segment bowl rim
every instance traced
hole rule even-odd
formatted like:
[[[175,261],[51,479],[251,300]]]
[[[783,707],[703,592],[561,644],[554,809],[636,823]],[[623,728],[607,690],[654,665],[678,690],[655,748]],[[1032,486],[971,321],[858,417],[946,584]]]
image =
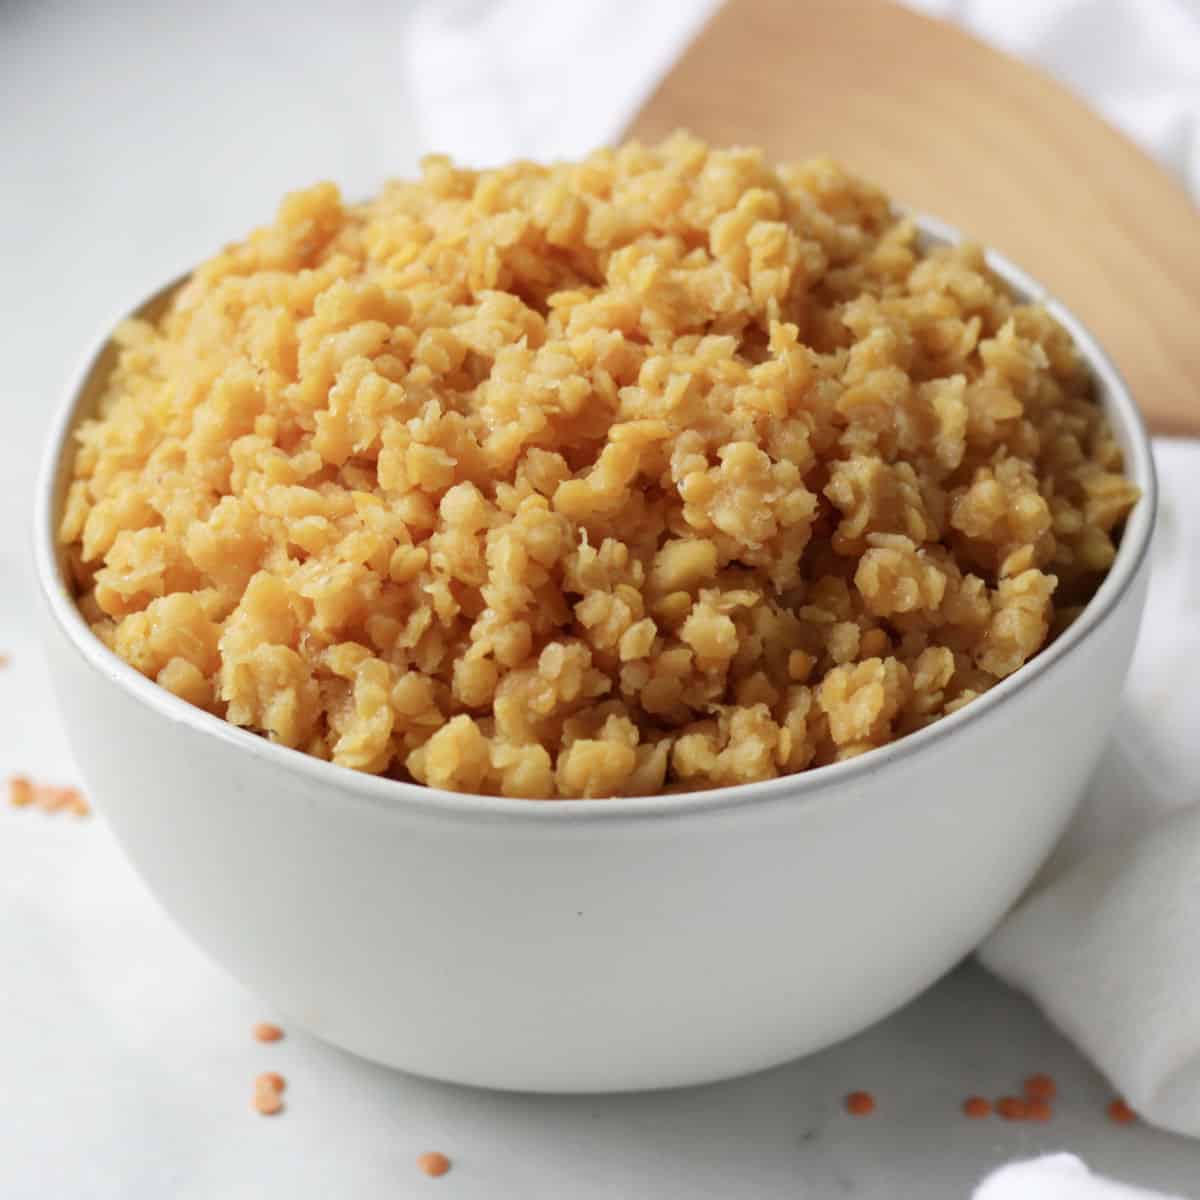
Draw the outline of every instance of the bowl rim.
[[[72,374],[44,447],[36,487],[33,535],[34,570],[49,613],[71,648],[91,667],[156,715],[259,758],[313,785],[336,791],[341,802],[352,796],[379,808],[421,812],[428,815],[487,817],[523,823],[660,820],[760,805],[784,799],[790,804],[807,802],[923,752],[991,714],[1053,670],[1064,657],[1081,650],[1092,634],[1112,616],[1131,588],[1147,556],[1158,508],[1158,487],[1149,437],[1142,417],[1120,373],[1082,321],[1030,275],[997,251],[985,250],[986,263],[1023,301],[1041,303],[1068,331],[1097,380],[1113,430],[1126,445],[1125,471],[1143,491],[1126,525],[1114,564],[1080,616],[1061,636],[1022,667],[959,710],[915,732],[852,759],[768,780],[681,793],[601,799],[537,800],[455,792],[364,773],[280,745],[189,704],[124,662],[91,632],[61,574],[56,532],[66,457],[89,381],[110,344],[115,321],[107,326]],[[926,244],[956,244],[967,240],[957,228],[936,218],[896,207],[912,218]],[[184,274],[121,315],[138,315],[165,298],[189,277]]]

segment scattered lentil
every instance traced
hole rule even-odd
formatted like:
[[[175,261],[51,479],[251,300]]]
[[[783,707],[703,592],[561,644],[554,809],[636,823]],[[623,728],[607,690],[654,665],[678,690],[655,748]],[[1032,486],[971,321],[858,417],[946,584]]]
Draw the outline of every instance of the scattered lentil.
[[[992,1114],[992,1105],[986,1098],[979,1096],[970,1096],[963,1102],[962,1109],[965,1116],[972,1119],[984,1119]]]
[[[1122,1098],[1116,1098],[1108,1105],[1107,1112],[1109,1119],[1118,1124],[1131,1124],[1137,1120],[1137,1115]]]
[[[260,1042],[267,1043],[277,1042],[283,1038],[284,1033],[281,1028],[273,1024],[265,1022],[260,1022],[254,1026],[252,1032],[255,1039]]]
[[[1043,1073],[1038,1073],[1027,1078],[1024,1083],[1024,1093],[1027,1098],[1051,1101],[1056,1097],[1056,1084],[1052,1077]]]
[[[77,794],[76,789],[49,785],[34,785],[34,805],[47,812],[56,812],[64,808],[71,803]]]
[[[876,1101],[871,1093],[864,1091],[855,1091],[848,1094],[845,1099],[845,1108],[848,1113],[857,1117],[868,1116],[876,1110]]]
[[[32,806],[49,813],[64,811],[80,816],[87,816],[91,811],[81,791],[76,787],[34,784],[25,776],[16,776],[9,779],[9,796],[11,804],[18,807]]]
[[[995,1102],[995,1112],[1006,1120],[1014,1121],[1028,1119],[1028,1106],[1027,1101],[1020,1097],[1005,1096]]]
[[[425,1152],[418,1157],[417,1162],[419,1169],[427,1175],[433,1177],[442,1177],[451,1169],[451,1161],[447,1156],[439,1152]]]
[[[255,1080],[253,1106],[260,1114],[270,1116],[278,1114],[283,1108],[281,1095],[286,1085],[282,1076],[274,1072],[266,1072],[257,1076]]]
[[[73,793],[66,806],[68,811],[74,815],[82,817],[90,814],[91,810],[90,806],[81,792],[77,789],[72,789]]]
[[[14,776],[9,779],[9,795],[10,803],[16,807],[24,807],[30,805],[34,799],[34,791],[32,783],[26,776]]]
[[[1042,1122],[1049,1121],[1052,1116],[1052,1110],[1048,1101],[1039,1097],[1035,1097],[1027,1100],[1026,1105],[1026,1115],[1029,1120]]]

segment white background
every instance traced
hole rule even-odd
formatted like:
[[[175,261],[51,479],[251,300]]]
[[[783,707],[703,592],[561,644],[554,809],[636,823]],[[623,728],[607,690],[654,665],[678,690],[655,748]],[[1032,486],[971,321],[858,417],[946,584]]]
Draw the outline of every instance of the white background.
[[[362,1197],[437,1194],[449,1197],[962,1197],[990,1165],[1042,1149],[1071,1148],[1100,1170],[1150,1186],[1200,1195],[1200,1146],[1138,1127],[1118,1130],[1103,1119],[1108,1087],[1023,1001],[969,967],[885,1025],[815,1058],[749,1080],[676,1094],[571,1100],[492,1095],[401,1077],[292,1034],[275,1048],[251,1042],[249,1024],[269,1015],[170,928],[117,852],[101,822],[0,811],[0,1197]],[[453,130],[454,63],[483,4],[457,0],[448,33],[426,12],[416,28],[440,54],[441,97],[414,60],[410,7],[360,0],[262,5],[74,4],[0,0],[0,569],[0,645],[14,660],[0,676],[0,777],[22,768],[49,780],[73,780],[30,628],[33,600],[25,565],[29,499],[41,434],[67,377],[95,335],[148,291],[270,214],[284,189],[327,176],[350,195],[369,193],[385,175],[409,173],[425,147]],[[1200,83],[1200,54],[1183,23],[1141,83],[1085,40],[1074,57],[1050,46],[1078,86],[1092,89],[1103,105],[1141,86],[1126,122],[1185,172],[1197,169],[1196,110],[1171,99]],[[967,1092],[1000,1095],[1034,1069],[1052,1070],[1064,1094],[1053,1125],[966,1123],[956,1110]],[[248,1111],[252,1077],[273,1068],[288,1076],[287,1114],[270,1122]],[[535,140],[546,109],[522,111],[522,72],[495,85],[514,105],[512,126]],[[856,1123],[840,1113],[840,1096],[861,1086],[878,1094],[881,1114]],[[412,1161],[428,1148],[444,1149],[456,1164],[445,1180],[425,1181]],[[927,3],[928,7],[972,9],[979,24],[996,23],[1000,4]],[[1164,5],[1100,0],[1119,21]],[[475,43],[472,71],[497,57]],[[493,22],[487,34],[499,56],[503,31]],[[631,104],[638,89],[629,83],[613,103]],[[1019,47],[1036,56],[1045,40]]]

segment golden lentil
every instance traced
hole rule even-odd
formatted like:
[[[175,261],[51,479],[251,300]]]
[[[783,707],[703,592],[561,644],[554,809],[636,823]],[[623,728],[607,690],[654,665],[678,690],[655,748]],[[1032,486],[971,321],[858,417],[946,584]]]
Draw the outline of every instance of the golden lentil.
[[[1019,668],[1080,611],[1111,564],[1120,527],[1137,496],[1072,340],[1041,307],[1016,302],[973,245],[928,250],[882,192],[824,159],[774,168],[757,149],[715,149],[683,133],[653,148],[632,143],[576,162],[472,171],[431,156],[419,181],[391,183],[370,203],[345,204],[331,183],[287,196],[274,221],[197,269],[160,320],[126,322],[115,335],[121,353],[96,418],[82,424],[62,524],[84,616],[114,652],[183,699],[280,743],[353,768],[454,790],[533,798],[644,795],[761,780],[856,756],[954,712]]]

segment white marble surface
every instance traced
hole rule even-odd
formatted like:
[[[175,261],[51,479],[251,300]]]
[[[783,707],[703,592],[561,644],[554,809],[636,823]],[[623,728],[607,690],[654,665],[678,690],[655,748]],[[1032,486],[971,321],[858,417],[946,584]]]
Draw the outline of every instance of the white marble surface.
[[[328,1196],[571,1197],[963,1197],[991,1165],[1048,1149],[1071,1149],[1103,1173],[1159,1189],[1200,1195],[1200,1144],[1106,1121],[1107,1086],[1022,999],[969,966],[882,1026],[814,1058],[743,1081],[685,1092],[627,1097],[565,1099],[486,1094],[409,1078],[365,1064],[295,1033],[275,1048],[248,1039],[250,1022],[270,1015],[170,929],[97,820],[82,822],[0,811],[0,1196],[69,1198]],[[0,198],[0,360],[5,363],[0,460],[0,647],[15,658],[0,680],[0,777],[22,768],[69,782],[74,771],[53,714],[34,638],[25,545],[33,462],[51,405],[83,346],[117,309],[270,211],[279,192],[299,181],[332,174],[353,194],[412,166],[418,152],[397,53],[406,7],[342,0],[339,25],[319,21],[314,3],[264,7],[249,16],[234,4],[93,6],[13,0],[0,4]],[[1033,1070],[1051,1070],[1064,1096],[1048,1126],[965,1121],[957,1112],[965,1093],[1002,1094]],[[263,1068],[289,1077],[288,1114],[270,1123],[248,1112],[249,1080]],[[861,1086],[880,1098],[879,1114],[856,1122],[840,1112],[841,1095]],[[414,1155],[432,1147],[452,1155],[454,1172],[433,1183],[416,1174]],[[298,55],[307,63],[304,79],[288,64]]]
[[[483,1093],[411,1078],[361,1062],[292,1031],[278,1046],[260,1047],[247,1034],[262,1008],[178,937],[146,896],[99,825],[6,814],[0,825],[3,919],[20,923],[2,939],[9,954],[0,991],[0,1035],[6,1084],[0,1091],[0,1196],[196,1198],[419,1196],[432,1187],[412,1166],[417,1153],[436,1147],[453,1157],[453,1173],[435,1184],[439,1195],[462,1198],[775,1197],[961,1200],[989,1167],[1016,1157],[1067,1147],[1108,1175],[1187,1195],[1200,1176],[1200,1153],[1194,1144],[1138,1126],[1117,1128],[1104,1118],[1109,1089],[1027,1004],[972,966],[963,969],[893,1019],[837,1048],[780,1069],[729,1084],[672,1093],[568,1099]],[[966,1121],[957,1107],[967,1093],[1003,1094],[1033,1069],[1053,1072],[1063,1094],[1051,1125]],[[262,1069],[278,1069],[289,1079],[286,1114],[267,1122],[249,1112],[250,1079]],[[53,919],[71,923],[70,935],[44,927],[50,912],[12,899],[31,879],[57,894]],[[855,1120],[840,1111],[844,1092],[869,1087],[880,1101],[877,1116]],[[117,955],[98,960],[87,943],[117,921],[129,932]]]

